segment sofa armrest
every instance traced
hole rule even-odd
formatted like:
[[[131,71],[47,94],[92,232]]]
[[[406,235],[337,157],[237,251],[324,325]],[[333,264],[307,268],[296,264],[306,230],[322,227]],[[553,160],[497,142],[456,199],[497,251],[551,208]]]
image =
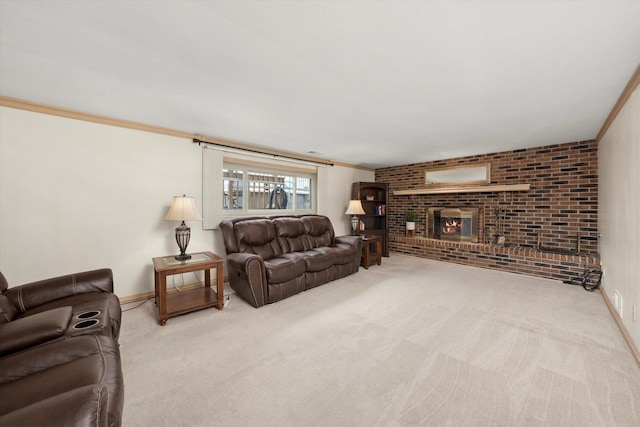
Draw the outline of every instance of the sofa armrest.
[[[362,247],[362,238],[359,236],[344,235],[346,236],[336,236],[335,238],[335,242],[337,243],[341,243],[348,244],[348,245],[356,247],[357,249],[361,251]]]
[[[93,292],[102,292],[113,293],[113,276],[111,268],[101,269],[66,275],[12,287],[7,290],[5,294],[20,311],[24,312],[32,308],[49,302],[58,299],[74,295]]]
[[[259,307],[266,304],[268,300],[268,294],[266,272],[264,261],[260,256],[250,253],[233,253],[227,255],[226,259],[227,263],[227,268],[230,285],[242,298],[249,302],[255,307]]]
[[[0,357],[8,354],[34,346],[61,336],[65,333],[70,323],[72,315],[72,307],[65,306],[17,319],[7,323],[0,325]]]
[[[250,261],[254,260],[258,262],[264,268],[264,263],[263,259],[259,256],[255,254],[249,253],[233,253],[226,256],[226,260],[228,265],[245,271]]]

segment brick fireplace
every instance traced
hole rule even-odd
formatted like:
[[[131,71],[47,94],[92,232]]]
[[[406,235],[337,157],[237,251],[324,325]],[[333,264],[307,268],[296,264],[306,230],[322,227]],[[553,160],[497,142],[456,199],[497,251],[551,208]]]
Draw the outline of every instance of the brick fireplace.
[[[376,181],[389,182],[389,207],[390,251],[428,258],[563,280],[581,272],[585,266],[599,265],[597,218],[598,207],[597,144],[594,140],[554,145],[475,156],[376,169]],[[530,184],[530,191],[444,194],[396,195],[394,191],[424,188],[425,171],[438,168],[491,163],[491,184]],[[447,239],[435,239],[429,224],[429,211],[442,208],[477,209],[477,240]],[[405,236],[403,213],[409,209],[418,210],[426,220],[416,224],[416,235],[411,237]],[[495,245],[498,228],[504,236],[504,245]],[[575,247],[579,238],[580,253],[574,255],[570,249]]]

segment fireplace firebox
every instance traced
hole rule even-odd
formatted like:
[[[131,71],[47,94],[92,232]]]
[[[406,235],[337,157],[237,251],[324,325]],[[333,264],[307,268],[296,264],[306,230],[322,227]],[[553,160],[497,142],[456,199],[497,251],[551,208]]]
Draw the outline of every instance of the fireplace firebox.
[[[428,209],[427,222],[427,237],[435,239],[465,242],[478,242],[478,232],[479,228],[478,213],[478,208],[458,207],[434,207]]]

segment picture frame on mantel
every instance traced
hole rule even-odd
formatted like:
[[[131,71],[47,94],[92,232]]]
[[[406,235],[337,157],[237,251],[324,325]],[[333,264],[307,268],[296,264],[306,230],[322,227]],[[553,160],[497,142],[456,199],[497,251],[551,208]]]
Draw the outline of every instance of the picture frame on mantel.
[[[425,185],[430,186],[472,185],[482,185],[491,183],[491,167],[490,163],[480,163],[482,164],[465,165],[449,167],[436,168],[425,171]]]

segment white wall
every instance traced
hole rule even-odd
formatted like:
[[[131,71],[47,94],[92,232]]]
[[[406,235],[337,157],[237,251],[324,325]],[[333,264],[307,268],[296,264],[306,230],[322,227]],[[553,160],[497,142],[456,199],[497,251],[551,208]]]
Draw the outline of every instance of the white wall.
[[[115,291],[121,298],[154,290],[151,257],[177,253],[173,230],[179,224],[162,220],[174,195],[185,194],[196,197],[200,212],[202,207],[202,161],[201,148],[186,139],[75,120],[4,107],[0,107],[0,269],[8,279],[10,286],[63,274],[108,266],[114,270]],[[373,172],[337,166],[325,169],[318,191],[318,212],[331,217],[337,234],[347,234],[349,230],[348,218],[344,213],[350,195],[351,181],[374,179]],[[224,256],[224,247],[218,230],[203,230],[199,222],[190,222],[192,234],[188,252],[209,250]]]
[[[350,215],[344,215],[351,197],[351,191],[352,183],[360,181],[367,182],[371,182],[375,180],[375,176],[374,172],[340,166],[335,166],[331,167],[318,169],[318,178],[323,184],[318,190],[318,206],[319,212],[329,217],[334,227],[335,235],[347,235],[351,233]]]
[[[609,299],[613,301],[613,295],[616,291],[623,297],[622,322],[634,341],[637,348],[640,348],[640,125],[640,90],[636,89],[624,106],[613,123],[599,143],[598,152],[599,174],[599,210],[600,252],[604,272],[602,285]],[[632,305],[636,306],[638,320],[632,320]]]

